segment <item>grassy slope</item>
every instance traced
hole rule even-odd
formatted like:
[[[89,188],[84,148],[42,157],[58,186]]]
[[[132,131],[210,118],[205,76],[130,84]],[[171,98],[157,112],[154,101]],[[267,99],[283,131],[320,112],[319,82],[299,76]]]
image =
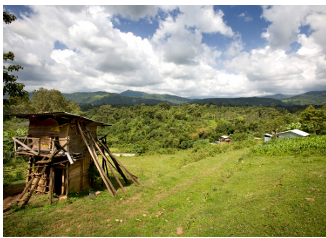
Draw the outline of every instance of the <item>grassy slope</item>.
[[[186,165],[187,154],[183,152],[171,155],[162,155],[135,157],[123,157],[119,160],[133,173],[139,177],[140,186],[131,185],[127,187],[128,195],[121,194],[120,198],[111,198],[108,192],[104,192],[94,200],[88,199],[87,195],[71,196],[67,202],[55,204],[51,206],[41,204],[46,202],[46,196],[36,197],[26,209],[18,211],[13,210],[4,214],[3,227],[3,236],[177,236],[177,227],[183,228],[183,236],[326,236],[326,192],[325,187],[326,179],[326,162],[323,156],[308,157],[252,157],[245,155],[250,150],[244,149],[221,154],[213,158],[209,158]],[[315,202],[306,200],[305,198],[314,198]]]

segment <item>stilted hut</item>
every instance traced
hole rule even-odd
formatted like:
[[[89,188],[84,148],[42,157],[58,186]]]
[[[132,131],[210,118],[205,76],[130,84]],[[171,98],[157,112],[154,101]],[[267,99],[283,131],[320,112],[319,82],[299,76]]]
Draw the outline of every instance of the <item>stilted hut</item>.
[[[84,117],[64,112],[56,112],[54,113],[30,114],[22,114],[10,115],[19,118],[29,119],[30,123],[27,136],[21,137],[13,137],[16,154],[25,155],[29,156],[29,163],[25,189],[17,201],[22,202],[24,207],[34,192],[38,193],[49,194],[49,202],[52,203],[52,194],[63,195],[68,195],[68,191],[74,190],[81,191],[88,189],[91,185],[91,178],[90,174],[94,166],[99,172],[103,181],[113,197],[118,195],[114,187],[109,179],[109,173],[113,175],[124,192],[126,192],[116,174],[117,171],[126,183],[130,183],[127,177],[138,186],[137,177],[131,174],[112,154],[106,144],[105,137],[101,140],[97,138],[97,126],[110,126],[112,125],[94,121]],[[98,155],[102,156],[102,163],[99,158]]]

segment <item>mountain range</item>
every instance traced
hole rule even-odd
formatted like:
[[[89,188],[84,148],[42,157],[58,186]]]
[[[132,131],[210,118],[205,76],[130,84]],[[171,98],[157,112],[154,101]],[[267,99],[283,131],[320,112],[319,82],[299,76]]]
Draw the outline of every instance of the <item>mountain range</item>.
[[[275,105],[322,105],[326,100],[326,91],[314,91],[295,96],[289,95],[278,94],[259,97],[248,97],[228,98],[208,97],[210,98],[198,97],[186,98],[168,94],[150,94],[138,91],[127,90],[119,94],[101,91],[95,92],[87,92],[63,93],[63,96],[67,99],[75,102],[80,105],[84,105],[91,104],[91,105],[116,104],[130,105],[139,104],[155,105],[159,103],[168,103],[172,105],[178,105],[186,103],[196,104],[236,105],[257,105],[270,106],[272,102]]]

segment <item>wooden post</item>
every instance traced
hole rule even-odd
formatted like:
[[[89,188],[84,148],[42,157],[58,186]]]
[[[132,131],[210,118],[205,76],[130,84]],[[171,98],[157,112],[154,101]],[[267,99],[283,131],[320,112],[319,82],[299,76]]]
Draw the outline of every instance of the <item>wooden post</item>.
[[[50,179],[49,190],[49,202],[50,206],[52,204],[53,190],[54,177],[53,166],[51,166],[49,174]]]
[[[66,172],[65,187],[66,191],[64,192],[66,192],[66,196],[68,196],[69,184],[69,166],[70,168],[69,164],[71,163],[67,162],[66,165]]]
[[[41,146],[41,139],[38,139],[38,154],[40,154]]]
[[[26,184],[28,184],[32,170],[32,158],[33,157],[29,156],[29,160],[28,164],[29,162],[28,169],[28,173],[26,179]]]
[[[84,160],[85,162],[84,158],[82,161],[81,159],[81,168],[82,172],[81,177],[80,190],[82,191],[83,190],[84,180]]]
[[[61,188],[61,197],[64,193],[65,185],[65,171],[66,170],[62,169],[62,179],[61,183],[62,181]]]

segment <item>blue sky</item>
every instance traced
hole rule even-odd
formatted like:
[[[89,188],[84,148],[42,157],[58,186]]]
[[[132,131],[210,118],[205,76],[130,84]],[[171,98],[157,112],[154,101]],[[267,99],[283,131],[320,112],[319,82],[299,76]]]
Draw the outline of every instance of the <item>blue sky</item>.
[[[26,90],[31,91],[42,87],[59,90],[64,93],[98,91],[119,93],[129,89],[151,93],[167,93],[185,97],[198,96],[233,97],[256,96],[280,93],[287,94],[297,94],[317,90],[326,90],[326,62],[325,58],[326,40],[326,6],[292,5],[285,6],[231,5],[212,6],[186,5],[175,6],[165,5],[161,6],[151,5],[114,5],[76,6],[54,5],[49,6],[35,5],[3,5],[4,10],[16,15],[18,19],[11,24],[3,24],[3,52],[11,51],[15,52],[15,63],[22,65],[24,69],[17,73],[20,82],[24,82]]]

